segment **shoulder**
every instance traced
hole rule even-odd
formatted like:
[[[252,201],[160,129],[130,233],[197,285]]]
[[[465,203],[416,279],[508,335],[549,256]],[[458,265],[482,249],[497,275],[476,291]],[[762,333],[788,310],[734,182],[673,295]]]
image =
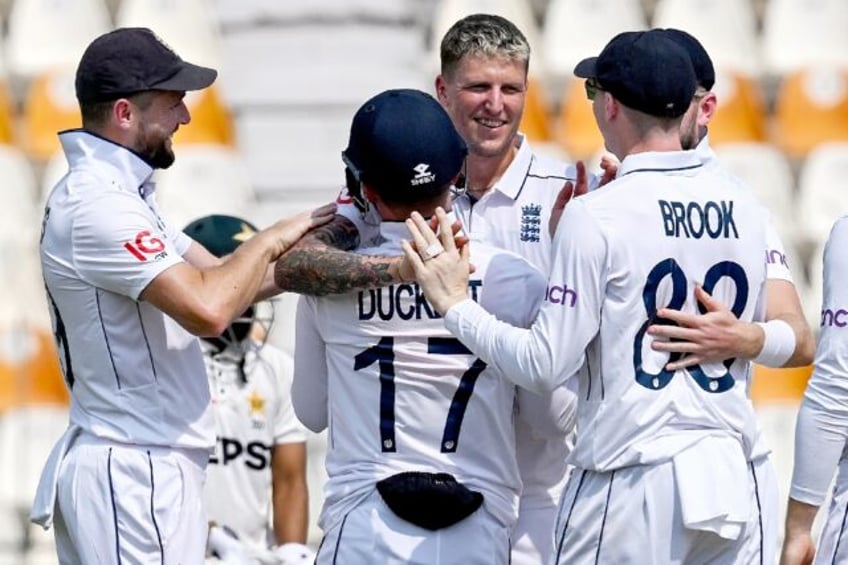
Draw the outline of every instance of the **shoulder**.
[[[576,169],[573,165],[552,157],[535,152],[533,154],[530,167],[528,171],[528,176],[543,179],[552,179],[564,181],[576,179]]]

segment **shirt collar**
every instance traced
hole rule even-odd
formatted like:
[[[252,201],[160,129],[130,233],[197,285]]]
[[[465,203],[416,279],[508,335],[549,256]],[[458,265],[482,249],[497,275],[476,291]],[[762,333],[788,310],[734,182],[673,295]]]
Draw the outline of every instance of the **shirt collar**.
[[[496,190],[514,200],[517,198],[524,184],[525,179],[533,161],[533,152],[524,134],[518,133],[516,137],[517,151],[512,161],[502,175],[493,186],[491,190]]]
[[[404,221],[382,221],[380,224],[380,232],[382,237],[387,241],[397,243],[404,239],[411,240],[411,235]],[[454,223],[458,219],[453,211],[447,213],[448,218],[451,223]]]
[[[153,172],[153,168],[134,152],[127,148],[91,132],[81,129],[60,132],[59,137],[71,170],[85,167],[87,163],[96,162],[98,167],[108,168],[128,182],[119,184],[123,189],[134,192],[145,198],[155,190],[155,184],[149,181]]]
[[[714,151],[710,146],[708,134],[707,133],[698,143],[694,150],[702,164],[707,164],[718,159]]]
[[[641,152],[626,156],[619,167],[616,178],[620,178],[626,175],[637,172],[666,172],[696,169],[703,166],[696,151],[684,151]]]

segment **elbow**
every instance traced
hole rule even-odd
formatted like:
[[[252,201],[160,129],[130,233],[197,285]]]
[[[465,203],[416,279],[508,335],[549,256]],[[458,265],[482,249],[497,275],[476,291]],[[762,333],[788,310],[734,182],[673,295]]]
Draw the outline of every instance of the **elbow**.
[[[810,331],[805,331],[805,334],[803,338],[796,348],[796,350],[793,361],[795,361],[795,366],[806,366],[812,364],[814,360],[816,350],[815,341]]]
[[[205,305],[195,309],[190,319],[184,321],[182,324],[189,332],[198,337],[217,337],[224,333],[232,322],[231,317],[222,309],[216,308],[212,305]]]
[[[309,430],[315,433],[321,433],[327,426],[326,418],[313,409],[311,410],[301,404],[293,397],[292,400],[292,405],[296,416],[300,423]]]

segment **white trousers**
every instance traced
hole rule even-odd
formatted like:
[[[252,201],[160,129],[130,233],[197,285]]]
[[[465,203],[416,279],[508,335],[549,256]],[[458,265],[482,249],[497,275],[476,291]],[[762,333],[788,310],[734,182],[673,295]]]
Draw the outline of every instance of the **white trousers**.
[[[648,466],[635,466],[602,473],[575,469],[568,483],[560,507],[555,536],[555,554],[550,563],[566,565],[645,563],[656,565],[686,564],[737,565],[772,565],[776,562],[778,497],[775,473],[767,457],[748,465],[748,474],[738,480],[747,482],[750,494],[750,516],[737,540],[728,540],[708,531],[689,529],[684,526],[672,462]]]
[[[848,562],[848,460],[842,459],[839,464],[836,480],[833,487],[832,496],[823,528],[819,537],[815,558],[815,565],[844,563]]]
[[[203,503],[203,489],[206,455],[199,450],[190,452],[174,449],[109,443],[90,436],[81,436],[69,450],[60,466],[54,524],[57,552],[61,565],[135,564],[190,565],[203,563],[208,531]]]
[[[331,529],[325,533],[316,560],[317,565],[483,565],[505,565],[509,563],[510,545],[510,528],[502,525],[483,506],[467,518],[452,526],[434,531],[418,527],[400,518],[391,511],[376,490],[371,495],[351,511]]]
[[[511,556],[511,565],[538,565],[547,563],[553,552],[554,525],[557,515],[557,505],[553,504],[547,506],[533,507],[529,508],[525,506],[520,507],[518,521],[513,531],[513,542]]]

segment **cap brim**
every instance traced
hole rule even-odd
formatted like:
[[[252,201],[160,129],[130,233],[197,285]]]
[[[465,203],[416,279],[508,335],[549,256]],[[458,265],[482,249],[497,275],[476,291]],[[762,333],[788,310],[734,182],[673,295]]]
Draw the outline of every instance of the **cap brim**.
[[[151,89],[159,90],[178,91],[191,91],[204,89],[211,85],[217,78],[217,71],[213,69],[192,64],[184,61],[179,71],[167,79],[158,83],[151,85]]]
[[[589,57],[579,62],[575,67],[573,72],[577,77],[584,78],[596,78],[596,64],[598,57]]]

